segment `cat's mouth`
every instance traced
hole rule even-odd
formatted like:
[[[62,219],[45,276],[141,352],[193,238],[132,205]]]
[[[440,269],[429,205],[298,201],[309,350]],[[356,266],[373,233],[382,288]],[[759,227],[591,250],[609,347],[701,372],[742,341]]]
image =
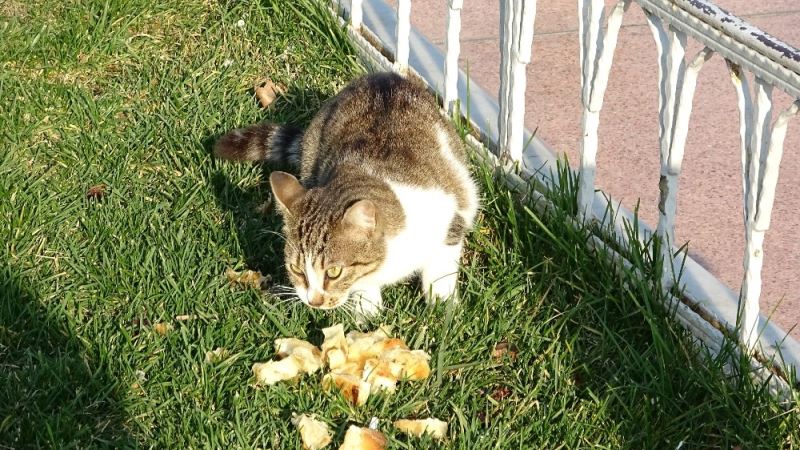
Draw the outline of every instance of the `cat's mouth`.
[[[341,301],[331,304],[329,304],[313,305],[307,302],[303,302],[308,306],[311,308],[319,310],[323,310],[327,311],[336,309],[340,307],[346,303],[346,299],[345,301]]]
[[[332,310],[340,307],[346,303],[348,296],[342,297],[333,297],[326,293],[322,299],[316,298],[307,291],[298,289],[296,291],[298,297],[303,303],[311,308],[321,310]]]

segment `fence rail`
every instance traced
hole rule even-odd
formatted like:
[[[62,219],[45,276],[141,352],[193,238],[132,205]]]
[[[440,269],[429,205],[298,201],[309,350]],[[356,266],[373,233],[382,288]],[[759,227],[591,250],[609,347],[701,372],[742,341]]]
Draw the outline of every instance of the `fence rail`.
[[[705,0],[620,0],[607,12],[603,0],[578,0],[581,83],[579,95],[583,106],[578,198],[581,220],[593,220],[610,228],[618,240],[626,246],[625,222],[632,223],[632,213],[595,188],[596,155],[600,146],[598,135],[601,111],[621,25],[631,3],[637,3],[644,11],[656,45],[659,68],[659,117],[660,179],[659,220],[655,230],[641,223],[637,237],[642,243],[655,233],[661,238],[665,268],[662,285],[668,293],[678,280],[682,298],[673,298],[678,320],[712,351],[718,350],[726,336],[736,332],[744,349],[752,355],[757,375],[770,378],[777,393],[786,385],[772,377],[784,365],[793,370],[800,365],[800,344],[767,320],[759,309],[764,236],[769,226],[787,127],[800,108],[800,52]],[[546,145],[524,129],[526,68],[531,59],[536,9],[536,0],[502,0],[500,22],[501,82],[499,96],[492,96],[473,84],[468,86],[465,74],[457,68],[463,0],[446,0],[447,28],[444,54],[410,27],[410,0],[399,0],[396,12],[380,0],[351,0],[342,12],[350,18],[350,36],[374,65],[417,74],[442,93],[444,110],[452,114],[458,101],[471,111],[470,118],[486,143],[497,149],[498,165],[509,161],[522,171],[520,175],[545,187],[554,185],[555,158]],[[695,85],[705,62],[717,55],[727,61],[739,107],[744,203],[743,222],[746,240],[743,259],[745,274],[739,294],[734,293],[690,257],[680,252],[675,241],[675,223],[681,166],[690,122]],[[776,87],[797,100],[772,122],[772,91]],[[687,60],[687,39],[696,40],[705,47]],[[369,43],[380,42],[382,52],[394,55],[394,62],[389,61]],[[601,236],[595,236],[590,245],[607,247]]]

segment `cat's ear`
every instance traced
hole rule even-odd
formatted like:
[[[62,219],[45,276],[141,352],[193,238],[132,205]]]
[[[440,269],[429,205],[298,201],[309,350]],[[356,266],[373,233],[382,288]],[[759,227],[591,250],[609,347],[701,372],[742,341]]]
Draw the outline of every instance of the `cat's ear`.
[[[375,230],[376,224],[376,208],[374,203],[369,200],[359,200],[350,206],[345,213],[342,220],[345,226],[355,231],[368,234]]]
[[[293,175],[285,172],[275,171],[270,174],[270,183],[274,197],[279,205],[283,214],[292,214],[293,207],[300,198],[305,194],[306,190]]]

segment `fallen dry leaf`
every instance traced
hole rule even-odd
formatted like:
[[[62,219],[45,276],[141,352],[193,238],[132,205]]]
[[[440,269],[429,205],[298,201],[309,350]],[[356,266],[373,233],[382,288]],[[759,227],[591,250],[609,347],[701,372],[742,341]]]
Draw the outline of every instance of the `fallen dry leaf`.
[[[493,399],[497,401],[501,401],[505,399],[511,395],[512,391],[509,387],[505,386],[499,386],[494,389],[490,395]]]
[[[516,359],[518,354],[518,350],[516,346],[505,341],[502,341],[496,344],[492,352],[492,358],[498,360],[502,359],[504,356],[508,356],[512,360]]]
[[[264,289],[266,284],[270,279],[264,276],[258,271],[246,270],[239,272],[229,268],[224,272],[228,282],[242,285],[256,289]]]
[[[97,200],[102,199],[105,195],[107,190],[107,186],[101,183],[90,187],[87,191],[85,195],[87,199],[93,200]]]
[[[255,88],[255,94],[263,108],[267,108],[276,100],[277,96],[285,93],[285,89],[269,80],[267,80],[263,85]]]

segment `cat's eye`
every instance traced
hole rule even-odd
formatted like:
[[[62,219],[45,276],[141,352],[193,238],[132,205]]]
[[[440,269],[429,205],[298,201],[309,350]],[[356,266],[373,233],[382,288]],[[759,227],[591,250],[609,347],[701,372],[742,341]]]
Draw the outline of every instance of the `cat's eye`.
[[[303,275],[303,270],[298,266],[296,264],[290,263],[289,266],[290,270],[296,274],[299,275]]]
[[[342,266],[332,266],[326,270],[326,275],[329,279],[333,279],[338,278],[341,274],[342,270]]]

